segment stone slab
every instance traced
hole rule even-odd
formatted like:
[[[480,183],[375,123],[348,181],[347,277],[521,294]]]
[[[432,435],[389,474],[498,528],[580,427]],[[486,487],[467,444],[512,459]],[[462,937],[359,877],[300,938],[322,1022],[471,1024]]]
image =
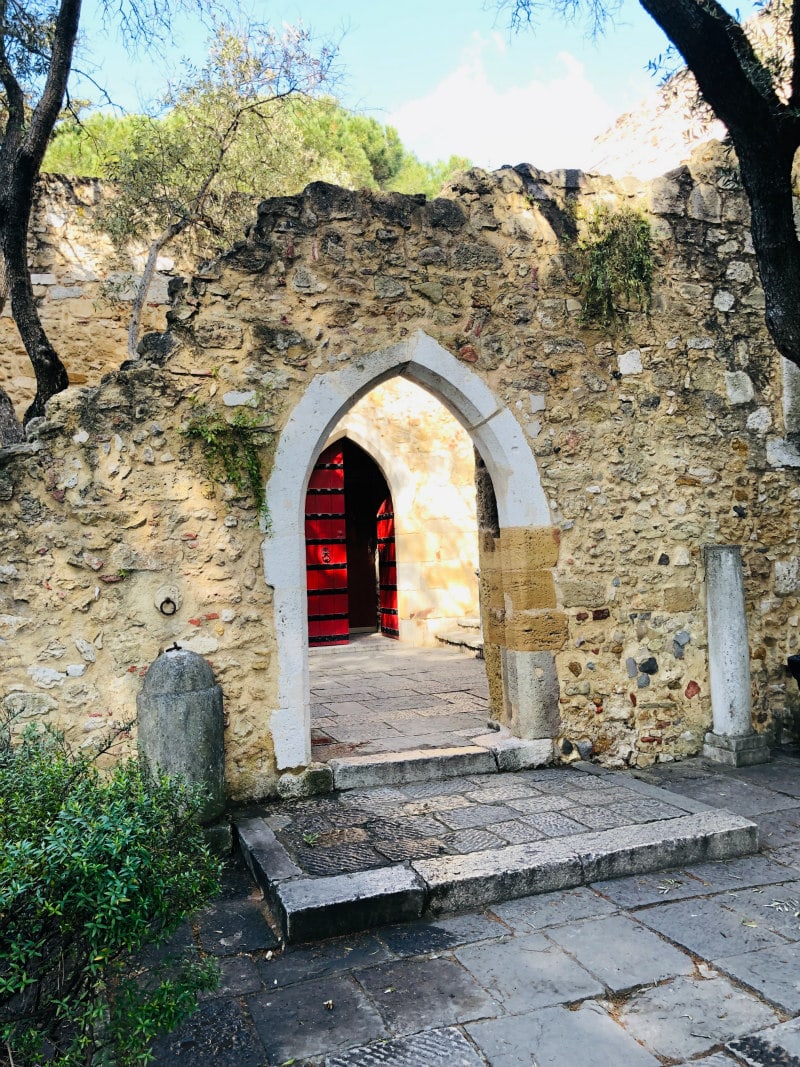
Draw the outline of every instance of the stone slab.
[[[245,1003],[266,1050],[269,1064],[281,1064],[327,1053],[355,1044],[363,1044],[390,1036],[377,1010],[351,975],[337,974],[317,979],[287,988],[268,991],[248,997]]]
[[[735,987],[726,978],[718,977],[702,980],[680,977],[632,996],[619,1012],[619,1021],[632,1036],[642,1042],[658,1056],[679,1061],[705,1052],[716,1046],[779,1021],[777,1015],[753,996]]]
[[[390,962],[359,972],[358,981],[376,1004],[392,1031],[399,1035],[409,1034],[425,1028],[447,1026],[498,1014],[502,1010],[499,1002],[486,991],[484,978],[473,974],[452,960],[435,956],[431,958],[413,958]]]
[[[646,983],[654,983],[682,974],[693,974],[694,962],[689,955],[679,950],[634,920],[622,915],[604,917],[595,917],[549,929],[546,935],[558,944],[613,992],[618,993]]]
[[[334,788],[338,790],[393,785],[454,777],[469,774],[493,773],[497,771],[497,764],[492,753],[481,747],[472,745],[445,749],[429,750],[419,749],[397,753],[385,753],[378,756],[356,756],[330,760],[334,776]]]
[[[800,966],[796,944],[776,944],[760,950],[733,955],[715,960],[715,965],[726,974],[754,990],[763,998],[787,1013],[796,1013],[800,1007]]]
[[[505,902],[492,907],[492,912],[515,932],[531,932],[576,921],[581,919],[612,914],[616,912],[614,904],[585,886],[572,889],[535,895]]]
[[[633,1039],[610,1017],[596,1001],[588,1000],[575,1011],[559,1006],[549,1007],[516,1016],[468,1024],[466,1028],[471,1038],[487,1057],[492,1067],[518,1067],[522,1064],[536,1063],[536,1067],[607,1067],[614,1065],[629,1067],[656,1067],[660,1062]]]
[[[580,834],[460,856],[446,856],[414,861],[411,865],[429,888],[428,907],[432,913],[466,910],[531,894],[575,887],[590,882],[648,872],[667,867],[713,859],[724,859],[754,851],[757,846],[757,828],[748,821],[725,812],[707,812],[663,821]]]
[[[540,1008],[602,995],[603,984],[559,947],[538,933],[497,942],[466,946],[455,951],[456,958],[475,976],[507,1013],[516,1014]]]
[[[764,927],[748,927],[743,924],[741,916],[723,907],[722,903],[715,899],[696,898],[654,907],[638,913],[638,917],[644,924],[705,959],[714,960],[730,954],[731,945],[736,945],[740,950],[753,951],[772,945],[787,943],[783,938]]]
[[[257,817],[252,818],[234,817],[233,822],[236,829],[240,849],[250,872],[258,885],[269,895],[274,882],[303,875],[302,871],[291,859],[263,818]]]
[[[276,901],[279,921],[287,941],[300,941],[334,936],[338,934],[365,929],[371,926],[421,917],[425,902],[425,885],[407,865],[394,865],[386,867],[322,878],[299,878],[277,883],[272,890]]]
[[[730,1042],[727,1047],[750,1067],[800,1067],[800,1019],[794,1019]]]
[[[453,1027],[430,1030],[398,1039],[380,1042],[351,1049],[346,1052],[329,1056],[324,1061],[325,1067],[419,1067],[485,1067],[485,1061],[473,1048],[459,1030]]]

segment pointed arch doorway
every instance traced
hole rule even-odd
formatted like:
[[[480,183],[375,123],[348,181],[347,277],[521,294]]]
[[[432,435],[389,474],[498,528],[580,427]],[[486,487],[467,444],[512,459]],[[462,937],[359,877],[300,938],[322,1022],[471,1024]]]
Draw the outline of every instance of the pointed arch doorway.
[[[309,648],[348,645],[351,635],[378,632],[389,638],[398,639],[397,575],[393,504],[388,484],[378,466],[364,450],[345,436],[322,450],[313,468],[306,493],[305,513],[306,574]]]
[[[421,330],[395,345],[353,358],[346,366],[312,377],[280,433],[264,499],[274,527],[263,543],[264,577],[271,592],[275,624],[276,667],[269,722],[277,769],[305,767],[311,760],[311,733],[304,527],[306,489],[317,457],[344,413],[376,385],[398,374],[409,377],[439,399],[467,430],[491,480],[497,507],[498,535],[493,588],[505,608],[495,636],[502,663],[503,722],[521,739],[552,739],[557,734],[559,693],[554,653],[565,640],[565,622],[556,605],[552,571],[557,555],[558,537],[551,524],[549,509],[533,453],[518,422],[509,409],[498,402],[484,380]]]

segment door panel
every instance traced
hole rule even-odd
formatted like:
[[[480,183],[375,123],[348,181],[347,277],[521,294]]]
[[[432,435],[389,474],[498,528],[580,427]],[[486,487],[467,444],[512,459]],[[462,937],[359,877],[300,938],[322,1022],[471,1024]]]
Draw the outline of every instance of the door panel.
[[[343,456],[340,444],[335,444],[322,452],[312,472],[306,497],[305,520],[309,645],[314,646],[349,643],[347,576],[347,562]]]
[[[387,497],[379,507],[377,515],[378,567],[379,575],[379,609],[381,633],[388,637],[399,638],[399,631],[397,601],[397,579],[393,508],[391,498]]]

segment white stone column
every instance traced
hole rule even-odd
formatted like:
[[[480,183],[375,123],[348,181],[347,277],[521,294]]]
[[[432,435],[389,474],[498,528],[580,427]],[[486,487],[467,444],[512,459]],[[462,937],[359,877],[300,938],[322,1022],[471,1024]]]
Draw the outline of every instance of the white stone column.
[[[713,722],[713,731],[706,734],[703,756],[735,767],[766,762],[770,756],[765,736],[756,734],[752,727],[748,636],[740,545],[710,545],[705,547],[709,664],[709,669]]]

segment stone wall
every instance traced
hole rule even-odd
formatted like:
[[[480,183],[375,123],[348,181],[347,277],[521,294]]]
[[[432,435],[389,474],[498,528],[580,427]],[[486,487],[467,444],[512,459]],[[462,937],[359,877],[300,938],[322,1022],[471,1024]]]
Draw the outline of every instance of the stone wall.
[[[280,557],[282,532],[298,522],[296,500],[272,512],[265,535],[258,502],[212,475],[199,445],[181,432],[199,412],[241,413],[269,436],[261,451],[265,480],[298,403],[335,372],[403,374],[392,348],[424,335],[485,386],[532,452],[550,512],[550,526],[483,532],[481,564],[495,650],[555,654],[560,722],[552,731],[611,765],[647,763],[697,752],[710,722],[702,546],[726,542],[742,545],[750,634],[754,726],[763,731],[789,699],[784,657],[798,648],[800,565],[796,534],[800,458],[784,426],[782,372],[765,330],[744,194],[710,148],[689,165],[647,186],[617,185],[573,172],[542,174],[530,168],[467,175],[440,201],[311,185],[301,196],[266,201],[246,242],[184,285],[168,317],[171,331],[148,360],[55,398],[31,443],[8,451],[0,471],[0,653],[3,657],[2,700],[28,717],[52,716],[78,737],[131,712],[142,672],[174,640],[209,657],[225,693],[228,789],[235,799],[267,794],[285,762],[275,751],[291,709],[281,707],[278,637],[288,622],[262,569],[262,544]],[[632,203],[649,211],[659,245],[651,312],[629,311],[613,333],[585,326],[564,237],[574,216],[568,197],[590,212],[596,202]],[[333,427],[312,421],[301,432],[321,447]],[[172,588],[180,610],[167,617],[157,607],[163,588]],[[481,440],[479,412],[471,432]]]
[[[115,255],[110,239],[95,224],[107,190],[96,180],[47,175],[39,179],[30,232],[29,249],[33,285],[44,327],[56,345],[72,384],[98,383],[103,374],[116,368],[125,357],[128,319],[133,290],[132,283],[144,265],[144,248],[131,247],[124,256]],[[11,316],[8,304],[0,316],[0,383],[8,392],[20,417],[35,395],[35,378]],[[142,331],[164,329],[168,284],[174,269],[174,260],[166,255],[160,259],[142,319]]]

